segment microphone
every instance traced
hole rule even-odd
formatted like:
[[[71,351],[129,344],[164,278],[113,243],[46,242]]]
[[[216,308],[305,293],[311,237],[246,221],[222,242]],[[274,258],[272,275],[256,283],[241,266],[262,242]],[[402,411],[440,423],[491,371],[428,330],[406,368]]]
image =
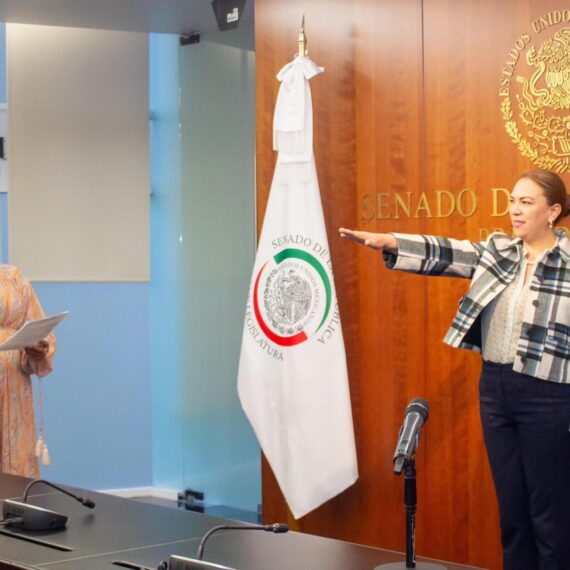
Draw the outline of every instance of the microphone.
[[[80,502],[88,508],[95,508],[95,503],[90,499],[78,496],[48,481],[40,479],[32,480],[26,487],[21,501],[9,499],[5,499],[3,505],[3,511],[4,521],[7,526],[17,526],[24,529],[31,530],[54,530],[66,527],[67,516],[38,506],[28,504],[27,500],[29,492],[32,486],[38,483],[42,483],[55,489],[71,497]]]
[[[192,559],[174,555],[170,557],[169,562],[164,561],[159,564],[158,570],[196,570],[201,569],[234,570],[227,567],[203,561],[203,553],[205,544],[208,538],[216,532],[223,530],[260,530],[279,534],[288,532],[289,528],[287,524],[279,523],[275,523],[270,525],[221,525],[211,528],[203,537],[197,549],[197,559]]]
[[[394,471],[396,475],[400,475],[405,464],[413,458],[417,449],[423,425],[427,422],[429,415],[429,406],[427,401],[422,398],[414,398],[406,408],[404,416],[404,422],[399,432],[399,435],[393,460],[394,464]]]
[[[222,525],[214,527],[207,532],[203,537],[197,549],[197,556],[198,560],[202,560],[203,556],[204,547],[207,540],[212,534],[221,530],[261,530],[276,533],[285,533],[289,531],[288,525],[280,523],[276,523],[271,525],[250,525],[246,526]]]
[[[26,503],[28,495],[30,490],[35,484],[42,483],[55,489],[73,498],[84,505],[86,507],[91,509],[95,507],[95,503],[91,499],[87,498],[81,497],[70,492],[65,489],[46,480],[40,479],[35,479],[28,484],[24,490],[22,502]]]

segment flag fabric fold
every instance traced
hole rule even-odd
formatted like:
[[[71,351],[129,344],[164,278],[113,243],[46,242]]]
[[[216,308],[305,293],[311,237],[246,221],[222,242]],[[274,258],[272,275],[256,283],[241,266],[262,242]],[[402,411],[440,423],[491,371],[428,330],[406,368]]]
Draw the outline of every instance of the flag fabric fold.
[[[312,107],[309,79],[324,71],[307,57],[297,57],[280,71],[277,77],[281,82],[274,115],[273,140],[278,156],[257,253],[247,303],[238,376],[238,393],[243,407],[294,517],[300,518],[352,485],[358,477],[357,465],[344,344],[313,152]]]

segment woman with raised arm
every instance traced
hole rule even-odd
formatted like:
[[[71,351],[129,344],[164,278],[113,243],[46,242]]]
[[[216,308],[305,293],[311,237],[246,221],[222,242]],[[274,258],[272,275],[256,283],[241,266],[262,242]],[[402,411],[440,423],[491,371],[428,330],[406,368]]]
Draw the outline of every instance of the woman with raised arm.
[[[386,234],[340,229],[341,236],[381,251],[387,268],[426,275],[464,277],[472,281],[444,340],[449,345],[482,352],[483,362],[479,391],[483,433],[499,502],[504,570],[570,570],[570,241],[564,232],[554,229],[560,219],[570,213],[570,200],[561,177],[549,171],[535,170],[522,175],[511,192],[510,213],[514,237],[497,232],[481,243],[424,235]]]

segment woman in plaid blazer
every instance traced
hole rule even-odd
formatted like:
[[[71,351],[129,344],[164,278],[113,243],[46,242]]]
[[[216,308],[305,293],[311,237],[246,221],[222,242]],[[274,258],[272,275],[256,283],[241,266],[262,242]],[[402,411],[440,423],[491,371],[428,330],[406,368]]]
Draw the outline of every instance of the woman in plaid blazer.
[[[564,232],[557,232],[555,226],[560,219],[570,213],[570,200],[560,176],[548,171],[536,170],[522,175],[511,192],[510,213],[514,237],[495,232],[484,242],[479,243],[425,235],[383,234],[341,229],[340,236],[382,251],[387,268],[426,275],[470,278],[471,284],[444,340],[448,345],[482,351],[483,363],[479,391],[483,432],[499,502],[504,570],[570,570],[570,241]]]

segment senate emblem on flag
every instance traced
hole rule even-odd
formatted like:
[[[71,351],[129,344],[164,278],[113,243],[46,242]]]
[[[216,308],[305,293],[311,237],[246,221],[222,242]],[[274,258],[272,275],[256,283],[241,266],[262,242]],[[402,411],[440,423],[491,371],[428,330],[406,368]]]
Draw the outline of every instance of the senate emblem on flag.
[[[314,283],[311,275],[306,275],[297,262],[287,261],[272,271],[266,282],[264,294],[264,306],[274,328],[284,335],[291,334],[302,331],[305,325],[304,321],[309,314],[312,303],[317,297],[313,295]]]
[[[331,313],[332,293],[331,281],[323,264],[310,252],[297,248],[285,248],[274,255],[271,259],[264,263],[256,276],[253,291],[253,306],[255,318],[260,329],[269,340],[282,347],[291,347],[305,342],[322,328]]]
[[[570,20],[570,10],[556,10],[532,22],[530,30],[522,33],[509,52],[509,58],[502,70],[499,93],[502,98],[501,111],[505,124],[506,131],[523,156],[527,157],[538,167],[564,173],[570,170],[570,27],[564,27]]]

